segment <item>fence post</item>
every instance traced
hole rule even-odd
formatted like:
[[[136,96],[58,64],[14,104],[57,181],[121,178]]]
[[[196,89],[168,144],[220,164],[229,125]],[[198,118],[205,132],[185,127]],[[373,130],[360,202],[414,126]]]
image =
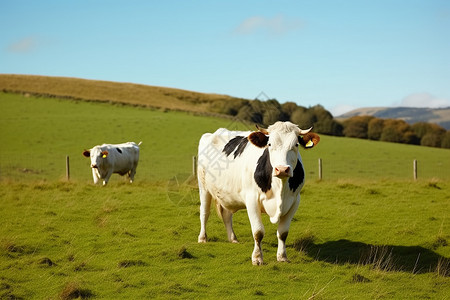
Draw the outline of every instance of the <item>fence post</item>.
[[[417,180],[417,161],[415,158],[413,161],[413,176],[414,180]]]
[[[319,175],[319,180],[322,180],[322,159],[320,158],[318,159]]]
[[[194,178],[197,178],[197,157],[195,156],[193,156],[192,161],[192,171]]]
[[[69,161],[69,157],[67,154],[66,159],[66,178],[69,182],[70,178],[70,168]]]

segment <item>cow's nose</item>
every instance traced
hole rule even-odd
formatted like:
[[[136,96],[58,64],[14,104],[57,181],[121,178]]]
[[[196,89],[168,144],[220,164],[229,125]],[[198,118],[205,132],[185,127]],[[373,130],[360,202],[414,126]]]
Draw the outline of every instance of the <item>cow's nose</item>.
[[[91,168],[97,168],[99,167],[95,164],[93,164],[92,163]]]
[[[276,166],[275,169],[275,176],[278,177],[290,177],[290,167],[288,166]]]

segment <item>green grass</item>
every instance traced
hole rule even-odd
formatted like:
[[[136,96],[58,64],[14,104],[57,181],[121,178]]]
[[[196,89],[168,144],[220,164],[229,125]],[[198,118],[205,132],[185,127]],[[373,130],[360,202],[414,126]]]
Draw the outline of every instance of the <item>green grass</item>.
[[[224,297],[237,298],[259,296],[278,298],[359,299],[389,298],[420,299],[426,298],[443,299],[450,292],[449,265],[450,248],[449,241],[448,207],[450,184],[441,182],[429,184],[397,183],[354,184],[310,183],[305,187],[300,208],[292,224],[288,240],[288,254],[291,264],[276,263],[276,227],[265,217],[267,233],[263,243],[266,264],[260,268],[252,266],[250,257],[253,246],[249,223],[245,211],[235,214],[235,230],[241,244],[227,243],[224,226],[214,213],[207,227],[211,242],[202,245],[196,242],[199,229],[197,190],[186,186],[181,186],[177,189],[162,185],[139,183],[134,185],[118,184],[103,188],[79,183],[53,182],[48,183],[17,183],[1,185],[0,217],[2,221],[0,232],[0,295],[6,298],[14,296],[29,299],[55,298],[71,291],[102,299],[123,298],[220,298]]]
[[[198,192],[190,176],[192,160],[201,134],[225,126],[235,129],[245,129],[247,125],[229,120],[126,106],[21,96],[2,93],[0,97],[0,273],[0,299],[52,299],[95,298],[99,299],[200,298],[356,299],[445,299],[450,293],[450,228],[448,211],[450,199],[449,150],[323,136],[317,148],[302,152],[307,178],[299,209],[293,221],[287,242],[290,265],[276,262],[276,228],[265,215],[266,236],[263,241],[265,266],[252,267],[250,257],[254,245],[246,211],[237,212],[233,220],[240,244],[227,243],[223,224],[213,211],[208,226],[209,244],[198,244],[199,221]],[[80,153],[85,149],[101,142],[142,141],[140,165],[133,186],[115,174],[107,187],[93,186],[88,161]],[[317,160],[320,156],[324,161],[324,181],[317,181]],[[71,181],[64,181],[66,155],[71,157]],[[412,181],[412,161],[419,159],[419,181]]]

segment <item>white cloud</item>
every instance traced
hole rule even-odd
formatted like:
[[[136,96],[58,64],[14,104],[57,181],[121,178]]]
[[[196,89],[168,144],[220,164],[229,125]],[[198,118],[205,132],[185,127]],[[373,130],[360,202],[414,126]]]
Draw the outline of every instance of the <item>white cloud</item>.
[[[303,26],[303,22],[299,19],[295,18],[289,18],[283,15],[277,15],[271,18],[268,18],[260,16],[253,16],[246,19],[235,29],[235,33],[242,35],[246,35],[253,34],[257,32],[262,32],[267,33],[274,36],[280,36],[285,34],[291,31],[297,30]]]
[[[450,107],[450,99],[446,99],[437,97],[434,96],[429,93],[424,92],[422,93],[416,93],[409,95],[403,99],[399,105],[399,106],[406,107],[428,107],[433,108],[446,107]]]
[[[38,40],[37,38],[33,36],[29,36],[21,39],[11,44],[7,47],[7,51],[11,52],[12,53],[29,53],[35,51],[38,46]]]
[[[344,104],[340,104],[335,106],[330,109],[331,114],[335,117],[337,117],[343,114],[351,111],[357,108],[351,105]]]

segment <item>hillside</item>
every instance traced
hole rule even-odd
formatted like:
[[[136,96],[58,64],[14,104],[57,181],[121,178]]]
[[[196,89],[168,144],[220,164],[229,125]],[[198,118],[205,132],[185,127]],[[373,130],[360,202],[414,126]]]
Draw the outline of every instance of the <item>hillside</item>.
[[[400,119],[405,121],[410,124],[413,124],[419,122],[435,123],[443,127],[448,130],[450,130],[450,107],[444,108],[427,108],[405,107],[368,107],[362,108],[355,109],[336,118],[341,119],[345,119],[356,116],[372,116],[384,119]]]
[[[236,102],[240,103],[243,99],[239,99],[231,96],[214,94],[208,94],[189,91],[179,89],[135,84],[62,77],[56,77],[25,75],[0,74],[0,90],[6,92],[10,92],[66,98],[82,100],[120,103],[162,109],[177,110],[202,113],[221,113],[221,108],[225,102]]]
[[[234,118],[245,122],[261,124],[267,126],[279,120],[292,122],[304,128],[314,127],[316,132],[332,135],[342,135],[342,128],[328,111],[320,105],[306,108],[291,102],[281,104],[275,99],[270,99],[266,101],[242,99],[225,95],[208,94],[171,88],[134,84],[60,77],[0,74],[0,91],[17,94],[63,98],[87,101],[116,103],[148,107],[163,110],[192,112],[198,114],[218,116],[228,118]]]

